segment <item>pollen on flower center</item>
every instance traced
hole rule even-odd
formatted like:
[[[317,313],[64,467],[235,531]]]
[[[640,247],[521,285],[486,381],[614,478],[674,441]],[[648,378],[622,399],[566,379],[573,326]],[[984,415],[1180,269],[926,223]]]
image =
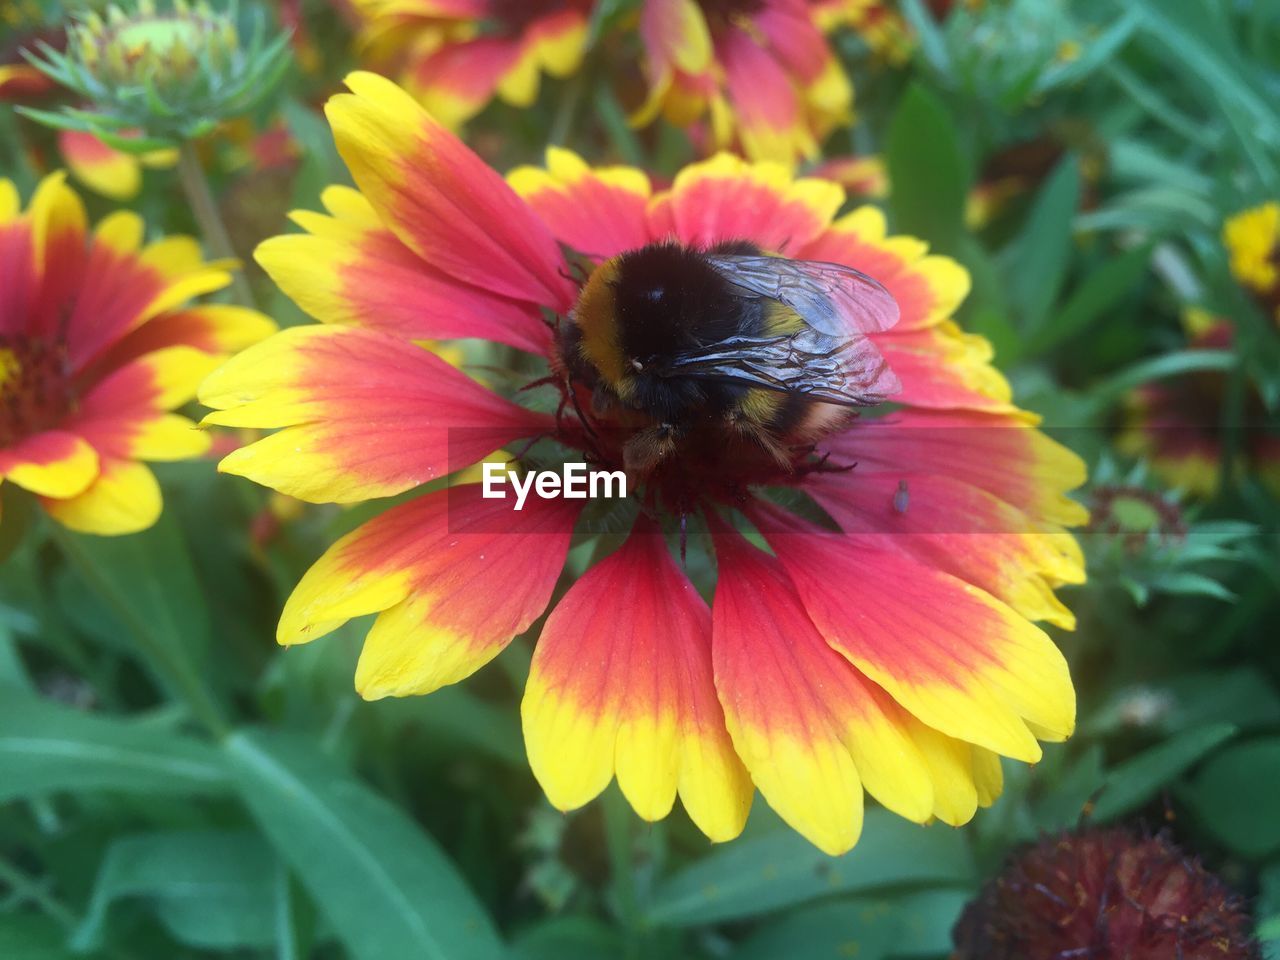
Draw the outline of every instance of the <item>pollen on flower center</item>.
[[[0,450],[25,437],[55,425],[73,408],[75,399],[67,373],[65,350],[62,345],[31,337],[0,335]]]

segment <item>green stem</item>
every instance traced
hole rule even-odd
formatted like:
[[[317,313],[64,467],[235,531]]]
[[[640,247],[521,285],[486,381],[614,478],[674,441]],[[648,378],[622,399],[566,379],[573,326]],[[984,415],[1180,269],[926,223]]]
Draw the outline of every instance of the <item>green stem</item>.
[[[236,255],[198,156],[194,142],[186,140],[179,149],[178,172],[182,187],[210,254],[219,259],[237,259]],[[252,290],[242,269],[233,272],[232,287],[236,300],[243,306],[252,308],[256,306]]]

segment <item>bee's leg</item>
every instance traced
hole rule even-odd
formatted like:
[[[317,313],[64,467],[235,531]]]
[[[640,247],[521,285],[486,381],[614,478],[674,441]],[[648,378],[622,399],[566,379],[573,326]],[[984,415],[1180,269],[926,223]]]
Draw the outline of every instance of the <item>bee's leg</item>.
[[[628,472],[642,477],[647,475],[661,462],[675,452],[676,444],[682,433],[676,425],[668,423],[660,423],[640,431],[627,440],[623,448],[624,469]]]
[[[522,393],[539,387],[551,384],[560,384],[559,378],[553,374],[532,381],[519,388],[518,392]]]

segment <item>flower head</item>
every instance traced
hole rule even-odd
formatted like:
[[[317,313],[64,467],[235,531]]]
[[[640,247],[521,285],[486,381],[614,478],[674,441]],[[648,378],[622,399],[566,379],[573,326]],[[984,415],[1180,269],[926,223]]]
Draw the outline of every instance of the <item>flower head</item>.
[[[737,144],[749,158],[795,162],[798,158],[816,156],[819,144],[834,128],[852,122],[853,87],[824,36],[823,27],[850,21],[862,3],[808,3],[804,0],[645,0],[641,11],[640,32],[645,49],[649,94],[634,120],[643,124],[662,114],[675,124],[686,125],[708,115],[712,144],[720,149]]]
[[[1280,323],[1280,203],[1270,202],[1242,212],[1229,219],[1223,228],[1223,241],[1229,253],[1231,271],[1236,280],[1252,294],[1264,310],[1276,321]]]
[[[203,263],[194,241],[176,236],[143,246],[144,223],[134,213],[118,212],[106,218],[90,234],[83,205],[59,173],[43,180],[24,213],[14,185],[0,179],[0,263],[4,264],[5,282],[0,289],[0,477],[38,495],[48,513],[72,529],[102,534],[129,533],[151,525],[161,510],[160,489],[144,461],[196,457],[208,447],[208,435],[171,410],[190,400],[200,379],[229,351],[261,338],[274,328],[265,317],[228,306],[186,306],[190,298],[222,288],[231,281],[225,265]]]
[[[630,536],[572,583],[550,611],[537,646],[522,709],[530,765],[555,806],[572,810],[597,796],[613,778],[643,818],[665,817],[678,793],[694,822],[715,841],[741,831],[754,785],[788,822],[826,852],[848,850],[861,830],[864,791],[910,820],[964,823],[1001,791],[1000,755],[1035,762],[1042,740],[1064,739],[1074,727],[1074,695],[1063,656],[1032,620],[1074,624],[1053,588],[1083,579],[1079,546],[1063,528],[1085,514],[1064,492],[1083,481],[1083,465],[1014,406],[985,341],[962,334],[949,317],[969,289],[966,272],[912,238],[886,236],[884,216],[871,207],[834,219],[845,197],[838,186],[724,155],[686,168],[662,191],[636,168],[592,168],[569,151],[549,150],[547,168],[518,168],[505,182],[391,81],[356,73],[327,109],[338,147],[360,190],[328,189],[325,214],[295,214],[307,233],[268,240],[258,250],[259,263],[320,325],[291,328],[244,353],[207,379],[200,393],[212,423],[282,429],[228,456],[220,467],[311,502],[351,502],[398,494],[535,439],[554,454],[632,472]],[[899,304],[898,326],[860,339],[857,356],[901,385],[893,409],[858,418],[828,404],[796,403],[796,433],[752,431],[752,417],[777,424],[785,395],[767,389],[717,411],[707,399],[701,433],[664,429],[644,397],[643,368],[613,393],[601,385],[636,368],[628,359],[614,368],[593,332],[572,338],[628,265],[687,259],[727,241],[791,258],[855,267],[879,279]],[[277,637],[284,645],[311,641],[356,615],[377,614],[357,664],[356,687],[367,699],[425,693],[470,675],[543,615],[561,579],[571,541],[596,535],[578,500],[529,498],[520,512],[469,483],[427,493],[386,511],[335,544],[304,577],[285,607]],[[487,339],[527,354],[507,375],[485,374],[514,388],[499,395],[417,344],[456,337]],[[656,272],[650,298],[694,310],[698,296],[687,274]],[[682,523],[693,530],[685,565],[672,554]],[[819,523],[780,504],[804,498]]]
[[[956,960],[1057,960],[1075,956],[1111,960],[1256,960],[1260,956],[1244,901],[1214,875],[1163,836],[1147,837],[1124,828],[1094,829],[1052,837],[1015,856],[964,913],[955,930]]]
[[[443,123],[455,128],[481,111],[495,97],[520,108],[532,105],[537,99],[542,73],[561,78],[575,73],[581,62],[587,45],[588,21],[592,0],[356,0],[352,1],[365,23],[364,42],[375,60],[393,65],[403,84]]]
[[[1169,486],[1197,497],[1208,498],[1218,494],[1224,460],[1233,444],[1237,450],[1239,468],[1254,475],[1280,494],[1280,437],[1266,415],[1263,400],[1255,389],[1247,394],[1241,423],[1229,425],[1223,422],[1228,396],[1228,374],[1210,369],[1146,385],[1132,392],[1126,400],[1125,425],[1117,440],[1117,448],[1127,455],[1148,459],[1154,473]],[[1183,314],[1190,348],[1206,350],[1231,350],[1236,330],[1230,321],[1193,307]]]

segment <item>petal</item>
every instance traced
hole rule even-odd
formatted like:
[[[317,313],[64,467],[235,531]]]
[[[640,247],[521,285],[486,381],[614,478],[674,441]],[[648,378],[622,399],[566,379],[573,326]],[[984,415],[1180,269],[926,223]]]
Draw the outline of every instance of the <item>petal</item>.
[[[752,19],[753,26],[767,41],[768,47],[781,64],[800,81],[806,84],[814,83],[821,77],[831,59],[831,54],[823,34],[814,23],[812,13],[802,4],[775,2],[756,13]]]
[[[40,495],[55,497],[70,497],[82,492],[99,473],[99,457],[95,450],[84,438],[63,430],[50,430],[25,438],[6,448],[0,448],[0,477]]]
[[[167,347],[188,346],[210,354],[231,354],[262,340],[277,330],[276,324],[265,315],[254,310],[227,304],[207,304],[194,306],[172,313],[165,313],[152,319],[133,331],[111,349],[102,362],[107,367],[116,366]]]
[[[447,44],[420,60],[405,79],[417,98],[433,117],[449,129],[455,129],[477,114],[492,100],[504,78],[518,66],[523,52],[520,45],[508,38],[482,37],[471,40]],[[531,76],[534,87],[524,105],[528,105],[536,95],[537,61],[530,55],[526,76]]]
[[[716,53],[724,71],[727,90],[737,124],[737,132],[745,154],[750,158],[792,164],[799,157],[813,158],[818,152],[818,145],[805,117],[792,76],[750,32],[737,26],[724,30],[716,41]]]
[[[198,455],[208,449],[209,437],[184,418],[164,416],[166,412],[192,399],[201,380],[218,366],[219,358],[190,347],[180,346],[166,348],[144,356],[112,372],[86,394],[79,408],[68,421],[68,426],[89,441],[100,453],[119,458],[178,459]]]
[[[699,74],[710,68],[712,53],[711,37],[705,17],[695,0],[648,0],[642,5],[639,28],[645,46],[650,70],[656,73],[665,73],[673,69],[689,74]]]
[[[359,186],[386,224],[413,251],[454,278],[490,291],[567,312],[574,300],[575,287],[567,278],[567,266],[550,232],[494,171],[390,81],[372,74],[358,72],[347,79],[353,94],[333,97],[326,108],[339,150]]]
[[[288,296],[321,322],[379,328],[415,339],[483,338],[533,352],[546,353],[552,337],[537,305],[500,296],[456,280],[428,265],[380,223],[368,202],[353,189],[335,187],[325,191],[324,199],[334,216],[302,212],[293,216],[309,233],[275,237],[259,245],[254,257]]]
[[[933,789],[923,757],[909,735],[902,711],[823,642],[778,562],[724,530],[715,537],[719,571],[713,613],[713,650],[716,686],[735,747],[765,799],[782,818],[827,854],[839,854],[854,846],[861,828],[863,786],[887,807],[913,820],[924,821],[933,813]]]
[[[310,502],[348,502],[393,495],[469,465],[515,439],[550,430],[551,418],[518,407],[491,393],[430,352],[400,338],[375,331],[343,327],[304,326],[287,329],[238,355],[206,380],[200,390],[200,402],[217,410],[205,422],[230,426],[287,428],[229,454],[218,467]]]
[[[877,208],[866,205],[841,218],[801,252],[802,258],[846,264],[870,275],[886,286],[900,306],[900,319],[894,331],[903,332],[935,325],[952,315],[968,295],[971,285],[969,274],[961,265],[948,257],[926,256],[928,245],[910,236],[888,236],[885,215]]]
[[[859,469],[908,474],[935,473],[942,464],[951,479],[985,490],[1038,520],[1065,526],[1080,525],[1088,521],[1088,511],[1065,494],[1085,483],[1087,472],[1082,458],[1018,417],[903,409],[885,417],[861,422],[827,443],[836,462],[859,464]]]
[[[817,234],[826,229],[844,198],[843,191],[833,183],[812,178],[793,180],[785,167],[770,163],[752,164],[724,152],[711,159],[685,167],[677,176],[671,190],[655,199],[655,206],[669,217],[677,239],[688,244],[707,245],[726,240],[751,240],[767,250],[792,254],[804,248]],[[662,236],[663,219],[652,211],[654,236]]]
[[[365,641],[356,673],[356,687],[366,699],[426,693],[467,676],[489,661],[544,611],[562,569],[576,514],[564,501],[531,498],[522,511],[513,511],[508,502],[482,499],[480,485],[468,485],[428,494],[387,511],[336,542],[304,576],[286,603],[276,636],[280,644],[304,643],[330,632],[352,617],[380,614]]]
[[[585,54],[588,41],[589,25],[586,17],[579,11],[567,9],[538,19],[532,23],[526,33],[526,44],[543,70],[554,77],[566,77],[578,71]]]
[[[752,786],[730,742],[712,680],[709,609],[672,558],[664,539],[650,524],[640,523],[620,550],[596,564],[575,583],[551,614],[538,642],[521,708],[530,766],[552,803],[563,811],[578,808],[603,791],[616,772],[621,790],[641,817],[654,821],[668,814],[678,791],[693,821],[714,841],[730,840],[742,831],[750,804]]]
[[[72,131],[60,131],[58,135],[59,151],[73,176],[90,189],[113,200],[128,201],[137,195],[142,185],[141,166],[134,156],[112,148],[92,134]]]
[[[102,535],[120,535],[138,532],[154,524],[162,512],[162,500],[160,488],[153,473],[144,464],[111,457],[103,457],[99,474],[92,484],[79,495],[66,499],[43,499],[43,505],[50,515],[67,527],[78,532]]]
[[[941,463],[942,474],[875,473],[862,470],[811,474],[804,486],[846,533],[857,533],[878,549],[900,552],[984,589],[1031,620],[1045,620],[1065,629],[1074,628],[1075,616],[1055,597],[1054,588],[1060,584],[1084,582],[1083,555],[1076,540],[1060,527],[1039,522],[987,492],[951,478]]]
[[[773,507],[759,510],[762,530],[794,584],[807,612],[827,642],[925,724],[947,735],[1029,763],[1038,761],[1042,753],[1026,723],[1033,724],[1044,739],[1065,739],[1075,727],[1075,696],[1065,659],[1046,634],[980,589],[901,555],[877,549],[863,537],[825,532]]]
[[[33,313],[32,305],[37,294],[38,278],[34,233],[30,220],[20,216],[18,194],[11,181],[0,179],[0,334],[25,331]]]
[[[628,167],[590,167],[576,154],[569,150],[552,147],[546,151],[546,169],[528,166],[516,168],[508,176],[508,182],[541,218],[561,243],[596,260],[605,260],[625,251],[643,246],[650,240],[646,211],[651,194],[650,180],[641,170]]]
[[[892,330],[871,337],[903,386],[894,397],[895,402],[920,407],[943,408],[961,408],[999,414],[1020,412],[1012,403],[1012,391],[1006,379],[992,364],[994,353],[991,343],[979,335],[963,333],[955,323],[948,320],[929,328],[903,332]]]

